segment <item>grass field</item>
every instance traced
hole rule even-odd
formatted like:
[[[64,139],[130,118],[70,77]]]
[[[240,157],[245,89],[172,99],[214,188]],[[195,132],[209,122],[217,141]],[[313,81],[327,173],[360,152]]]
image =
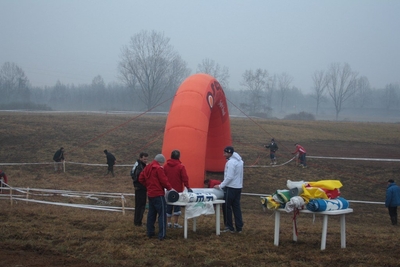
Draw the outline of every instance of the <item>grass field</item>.
[[[16,201],[10,202],[4,189],[0,201],[0,266],[262,266],[398,266],[400,262],[399,246],[400,228],[392,226],[386,208],[381,204],[350,202],[354,212],[346,217],[347,248],[340,249],[340,234],[339,219],[332,215],[329,220],[326,250],[320,251],[322,217],[302,214],[297,219],[299,235],[297,243],[292,241],[292,215],[283,214],[281,218],[280,246],[274,246],[274,211],[263,210],[258,196],[243,194],[242,199],[242,209],[245,226],[242,234],[223,233],[216,237],[214,216],[204,216],[197,218],[197,232],[189,232],[187,241],[183,237],[183,229],[172,229],[167,232],[168,239],[163,242],[146,238],[145,228],[133,227],[133,212],[111,212]],[[166,116],[147,115],[138,117],[134,115],[68,113],[1,113],[0,114],[0,167],[8,174],[10,186],[15,187],[117,193],[134,193],[129,171],[140,151],[145,150],[153,157],[161,151],[163,133]],[[243,193],[260,194],[272,194],[278,189],[285,189],[287,180],[315,181],[329,179],[336,179],[342,181],[341,195],[350,201],[383,202],[385,198],[386,181],[391,178],[400,182],[400,162],[367,160],[331,159],[318,159],[314,156],[326,157],[400,159],[400,124],[315,121],[310,122],[231,118],[233,145],[246,163]],[[295,142],[299,142],[307,149],[308,169],[297,168],[293,162],[277,167],[264,167],[269,164],[268,151],[263,147],[271,137],[275,138],[280,148],[278,152],[278,164],[292,159]],[[93,164],[89,165],[66,164],[66,173],[55,173],[52,164],[21,164],[26,163],[51,163],[53,154],[61,145],[66,149],[66,161]],[[95,165],[105,163],[104,148],[116,155],[118,165],[127,165],[115,167],[116,177],[105,177],[106,167]],[[40,198],[47,201],[60,201],[68,203],[97,204],[96,200],[84,198],[70,198],[58,195]],[[134,206],[133,196],[127,196],[125,205],[128,209]],[[207,177],[222,179],[221,174],[207,174]],[[121,201],[117,199],[108,205],[121,206]],[[14,166],[8,163],[21,163]]]

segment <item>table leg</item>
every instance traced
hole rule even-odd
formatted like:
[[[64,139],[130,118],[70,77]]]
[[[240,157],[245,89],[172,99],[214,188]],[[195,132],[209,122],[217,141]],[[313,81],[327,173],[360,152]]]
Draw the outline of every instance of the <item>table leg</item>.
[[[274,245],[277,246],[279,245],[279,239],[280,223],[280,213],[279,211],[275,211],[275,223],[274,240]]]
[[[295,218],[292,223],[293,225],[293,241],[297,242],[296,226],[296,223]]]
[[[342,214],[340,218],[341,237],[341,248],[346,248],[346,231],[345,218],[345,214]]]
[[[197,224],[196,219],[198,217],[194,217],[193,220],[193,232],[196,232],[196,222]]]
[[[328,221],[328,215],[323,215],[323,224],[322,229],[321,246],[321,250],[325,250],[326,246],[327,229]]]
[[[216,204],[216,235],[220,235],[220,204]]]
[[[187,233],[188,223],[188,219],[186,215],[186,211],[185,213],[184,220],[184,238],[187,239]]]

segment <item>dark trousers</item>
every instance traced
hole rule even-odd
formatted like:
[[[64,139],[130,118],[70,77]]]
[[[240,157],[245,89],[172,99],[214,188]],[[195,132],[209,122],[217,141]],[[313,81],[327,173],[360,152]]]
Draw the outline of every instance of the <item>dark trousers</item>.
[[[139,226],[143,225],[142,224],[143,216],[145,211],[147,199],[147,189],[144,187],[135,187],[135,206],[134,221],[134,225]]]
[[[149,208],[147,218],[147,236],[150,237],[155,236],[155,224],[158,214],[158,223],[159,229],[158,238],[160,239],[164,239],[166,235],[167,218],[166,213],[166,205],[167,207],[166,201],[164,196],[160,196],[156,197],[148,197],[149,203]]]
[[[302,166],[307,166],[306,163],[306,153],[305,153],[303,154],[302,154],[299,156],[300,164],[304,165]]]
[[[397,206],[395,207],[388,207],[388,209],[390,217],[392,224],[393,225],[397,225]]]
[[[243,223],[240,203],[241,197],[241,193],[242,189],[239,189],[227,187],[223,190],[225,190],[224,199],[225,197],[225,202],[222,206],[223,210],[223,214],[225,227],[229,228],[230,230],[234,231],[236,226],[236,231],[242,231],[243,225]],[[235,228],[233,225],[233,218],[234,216],[235,224]]]
[[[108,172],[113,172],[113,168],[114,164],[108,164]]]

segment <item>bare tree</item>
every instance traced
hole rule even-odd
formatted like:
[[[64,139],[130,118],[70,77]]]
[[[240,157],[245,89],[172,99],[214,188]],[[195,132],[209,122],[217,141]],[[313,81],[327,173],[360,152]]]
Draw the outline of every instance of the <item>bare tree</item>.
[[[170,90],[171,94],[172,92],[172,96],[176,93],[176,89],[179,87],[183,80],[184,79],[190,75],[191,70],[187,67],[187,63],[183,61],[179,55],[172,61],[171,67],[174,74],[170,79],[170,85],[171,83]]]
[[[326,88],[328,84],[328,77],[326,76],[324,71],[315,71],[313,75],[312,76],[314,93],[313,98],[315,98],[317,103],[316,110],[316,115],[318,115],[318,114],[320,103],[324,101],[324,93]]]
[[[56,84],[53,88],[50,94],[50,102],[51,106],[55,107],[58,109],[68,109],[69,107],[68,100],[69,102],[71,91],[69,87],[69,86],[62,84],[58,79],[56,83]]]
[[[131,38],[130,44],[122,49],[121,60],[119,67],[120,78],[126,85],[134,90],[137,85],[141,93],[139,97],[145,104],[148,110],[158,104],[166,92],[170,91],[186,77],[190,71],[186,66],[186,64],[174,50],[169,43],[170,39],[165,37],[163,33],[142,31]]]
[[[371,89],[369,81],[367,77],[363,76],[356,80],[356,91],[353,97],[355,106],[357,106],[361,108],[363,108],[369,104],[371,100]]]
[[[92,99],[93,104],[94,104],[99,107],[107,107],[106,94],[106,86],[104,80],[101,75],[97,75],[97,76],[93,78],[91,86],[91,90],[93,91],[94,99]]]
[[[6,103],[9,102],[22,102],[26,103],[30,101],[29,81],[25,74],[23,70],[15,64],[9,62],[5,62],[0,70],[0,102]]]
[[[246,70],[243,76],[243,82],[240,84],[243,86],[249,91],[248,94],[250,105],[250,113],[253,114],[260,111],[263,107],[264,91],[267,89],[268,83],[268,74],[267,70],[257,69],[254,73],[253,70]]]
[[[400,94],[400,88],[399,84],[387,84],[385,87],[383,96],[382,98],[382,102],[384,106],[387,110],[394,109],[400,102],[400,98],[399,100]]]
[[[205,73],[210,75],[217,79],[223,89],[227,89],[228,87],[228,80],[230,76],[229,73],[229,69],[226,67],[222,67],[217,63],[213,60],[206,58],[207,59],[203,59],[201,64],[198,64],[196,73]]]
[[[350,66],[346,63],[342,66],[338,63],[332,63],[329,69],[327,74],[329,82],[328,83],[328,92],[334,103],[335,108],[336,112],[336,121],[340,113],[346,100],[347,100],[353,95],[354,95],[357,89],[356,82],[357,77],[357,73],[352,71]]]
[[[289,87],[292,81],[293,81],[293,77],[289,75],[286,73],[282,73],[282,74],[278,76],[278,82],[280,101],[280,106],[281,112],[283,109],[283,104],[286,97],[286,95],[290,88]]]
[[[101,75],[98,75],[93,78],[91,86],[94,88],[98,88],[105,89],[105,84],[104,80]]]
[[[266,89],[265,91],[266,95],[266,104],[265,108],[270,111],[272,110],[272,96],[274,91],[277,90],[277,76],[275,73],[274,75],[269,77]]]

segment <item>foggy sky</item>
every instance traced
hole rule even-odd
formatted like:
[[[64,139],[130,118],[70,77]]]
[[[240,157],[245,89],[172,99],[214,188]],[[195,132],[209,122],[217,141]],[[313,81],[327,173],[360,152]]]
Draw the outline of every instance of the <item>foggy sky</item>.
[[[203,59],[208,58],[230,69],[229,88],[241,89],[240,83],[245,70],[261,68],[272,74],[288,73],[294,78],[292,84],[306,93],[311,92],[312,82],[311,75],[317,70],[326,70],[332,62],[349,63],[353,70],[368,78],[372,87],[383,88],[387,83],[400,83],[400,1],[372,0],[337,0],[333,1],[315,0],[290,1],[248,0],[117,0],[0,0],[0,67],[6,62],[13,62],[22,68],[33,86],[54,86],[58,79],[64,84],[90,84],[95,76],[101,75],[106,83],[117,81],[117,67],[123,46],[128,45],[131,37],[142,30],[162,32],[170,39],[170,43],[194,73]]]

